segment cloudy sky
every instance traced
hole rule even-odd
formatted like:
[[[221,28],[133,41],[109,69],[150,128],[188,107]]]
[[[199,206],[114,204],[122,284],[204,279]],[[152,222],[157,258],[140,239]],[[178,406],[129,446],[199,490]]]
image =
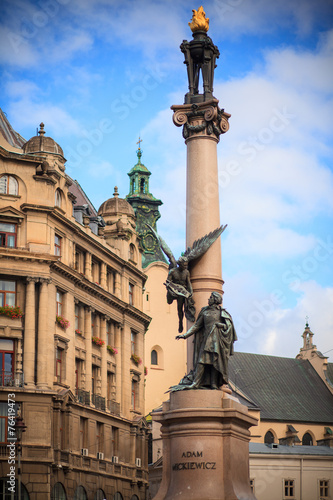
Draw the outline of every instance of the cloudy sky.
[[[229,224],[222,236],[224,304],[234,318],[239,338],[236,350],[294,357],[298,352],[307,315],[317,348],[333,360],[333,175],[332,158],[333,0],[207,0],[204,6],[210,25],[209,33],[221,53],[215,73],[214,95],[231,115],[229,132],[222,136],[218,148],[221,222]],[[34,135],[40,122],[44,122],[47,135],[51,136],[62,146],[67,162],[67,173],[79,181],[97,209],[111,195],[116,184],[123,198],[129,191],[128,172],[136,162],[137,140],[142,137],[143,162],[151,172],[150,191],[163,202],[158,230],[178,256],[185,246],[185,176],[186,148],[179,129],[172,124],[171,104],[182,104],[187,88],[187,76],[179,46],[183,39],[192,39],[188,23],[196,5],[188,0],[123,0],[119,2],[111,0],[3,0],[0,30],[0,104],[14,128],[27,139]]]

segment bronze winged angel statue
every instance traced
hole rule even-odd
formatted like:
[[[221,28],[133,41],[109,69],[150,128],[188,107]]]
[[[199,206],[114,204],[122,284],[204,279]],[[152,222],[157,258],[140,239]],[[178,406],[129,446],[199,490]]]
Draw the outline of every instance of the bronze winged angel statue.
[[[221,226],[193,243],[192,247],[188,247],[177,261],[172,252],[166,243],[149,224],[146,224],[154,234],[162,250],[168,258],[170,264],[168,276],[165,285],[167,289],[167,301],[170,305],[175,299],[177,302],[177,307],[179,322],[179,333],[183,332],[183,319],[184,315],[191,322],[195,322],[195,309],[193,297],[193,291],[190,279],[190,273],[188,269],[188,264],[193,260],[202,256],[217,239],[222,233],[226,229],[227,225]]]

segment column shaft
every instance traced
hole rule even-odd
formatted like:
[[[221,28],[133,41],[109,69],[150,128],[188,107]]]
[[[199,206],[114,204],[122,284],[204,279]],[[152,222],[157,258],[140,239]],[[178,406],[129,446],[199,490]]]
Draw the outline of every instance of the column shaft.
[[[27,278],[26,293],[25,321],[24,336],[24,354],[23,358],[24,376],[25,384],[29,387],[35,386],[35,379],[34,375],[35,363],[35,338],[36,334],[35,327],[36,329],[35,320],[35,288],[36,278]]]

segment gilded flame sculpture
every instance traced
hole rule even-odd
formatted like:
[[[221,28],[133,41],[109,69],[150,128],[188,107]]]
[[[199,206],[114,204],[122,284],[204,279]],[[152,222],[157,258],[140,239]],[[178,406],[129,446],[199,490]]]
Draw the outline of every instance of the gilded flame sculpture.
[[[192,9],[193,14],[192,19],[190,23],[188,23],[192,31],[193,32],[201,30],[207,32],[209,28],[209,18],[204,17],[206,16],[206,15],[202,6],[200,6],[198,10]]]

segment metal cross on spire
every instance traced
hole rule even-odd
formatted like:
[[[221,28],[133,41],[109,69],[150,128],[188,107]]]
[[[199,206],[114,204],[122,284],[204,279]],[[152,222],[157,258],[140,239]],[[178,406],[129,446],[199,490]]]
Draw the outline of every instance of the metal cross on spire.
[[[139,135],[139,139],[137,143],[135,144],[139,144],[139,149],[141,149],[140,144],[143,140],[140,138],[140,137]]]

